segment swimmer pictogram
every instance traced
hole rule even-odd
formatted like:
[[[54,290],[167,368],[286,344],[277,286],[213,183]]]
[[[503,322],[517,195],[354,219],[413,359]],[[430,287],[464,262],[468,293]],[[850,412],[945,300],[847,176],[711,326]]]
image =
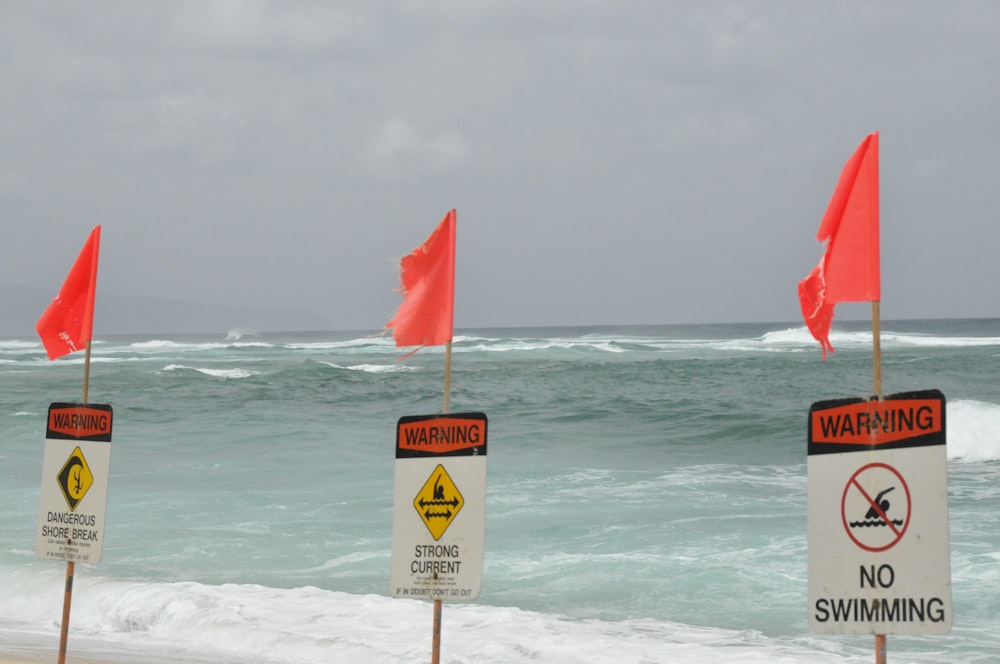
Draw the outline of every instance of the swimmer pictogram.
[[[865,515],[863,520],[849,522],[850,528],[901,526],[905,523],[902,519],[889,519],[888,515],[891,505],[890,500],[882,498],[897,487],[891,486],[878,493]]]
[[[890,549],[901,540],[909,524],[911,513],[910,491],[900,471],[885,463],[877,462],[867,464],[856,471],[846,484],[842,497],[841,516],[847,534],[855,544],[866,551],[879,552]]]

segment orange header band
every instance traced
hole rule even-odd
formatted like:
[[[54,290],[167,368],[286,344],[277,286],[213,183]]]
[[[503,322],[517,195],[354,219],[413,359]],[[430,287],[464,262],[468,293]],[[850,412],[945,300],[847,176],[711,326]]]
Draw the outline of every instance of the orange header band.
[[[943,424],[942,401],[937,399],[913,399],[905,400],[866,401],[812,412],[811,433],[813,443],[825,443],[872,446],[891,443],[929,434],[941,433]]]
[[[105,409],[92,408],[85,406],[70,406],[59,408],[50,408],[48,426],[49,431],[75,438],[87,438],[97,436],[111,436],[112,416],[110,411]]]
[[[485,420],[475,419],[463,419],[448,417],[399,423],[398,448],[403,449],[438,454],[443,454],[485,445]]]

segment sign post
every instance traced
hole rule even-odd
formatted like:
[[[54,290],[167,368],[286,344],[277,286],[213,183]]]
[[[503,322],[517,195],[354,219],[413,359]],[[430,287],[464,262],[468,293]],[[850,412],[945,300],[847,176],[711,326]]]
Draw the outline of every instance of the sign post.
[[[394,597],[433,600],[471,601],[478,597],[481,586],[485,538],[487,419],[484,413],[449,414],[401,417],[397,425],[392,544],[390,576],[390,594]]]
[[[937,389],[891,395],[881,399],[845,399],[817,402],[810,408],[808,440],[808,520],[809,622],[816,633],[859,634],[941,634],[951,630],[952,612],[948,518],[944,395]]]
[[[110,404],[90,404],[52,403],[49,409],[46,438],[43,456],[39,514],[36,532],[36,556],[48,559],[65,560],[67,565],[58,660],[62,664],[66,661],[69,620],[76,561],[97,565],[103,552],[113,414]],[[87,384],[85,379],[83,396],[86,402]],[[90,344],[88,340],[87,351],[88,367]]]

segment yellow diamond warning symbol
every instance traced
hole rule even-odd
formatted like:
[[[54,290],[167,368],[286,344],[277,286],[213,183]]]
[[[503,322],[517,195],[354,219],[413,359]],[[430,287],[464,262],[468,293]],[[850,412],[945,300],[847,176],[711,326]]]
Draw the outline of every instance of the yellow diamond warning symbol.
[[[57,477],[59,485],[71,511],[75,511],[76,507],[85,495],[94,482],[94,478],[83,454],[80,447],[76,447],[62,468]]]
[[[464,504],[464,499],[443,466],[439,464],[434,470],[413,501],[414,506],[434,540],[439,540],[452,522]]]

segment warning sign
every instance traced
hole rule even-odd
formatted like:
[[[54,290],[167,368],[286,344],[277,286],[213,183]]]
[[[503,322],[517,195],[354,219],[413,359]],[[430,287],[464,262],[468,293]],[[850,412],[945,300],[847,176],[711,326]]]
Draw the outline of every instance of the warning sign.
[[[432,473],[413,501],[414,506],[424,522],[428,530],[435,540],[439,540],[464,505],[464,500],[452,480],[443,466],[439,464]]]
[[[479,596],[484,555],[486,480],[486,415],[481,413],[463,413],[451,415],[410,416],[399,419],[397,430],[390,593],[396,597],[469,601]]]
[[[822,633],[867,634],[939,634],[949,631],[952,621],[944,395],[936,390],[896,394],[882,399],[843,399],[814,403],[809,414],[808,453],[808,523],[809,619],[812,630]]]
[[[36,555],[43,558],[96,564],[102,556],[108,484],[112,427],[112,409],[110,405],[53,403],[50,407],[44,451],[39,516],[36,535]]]

